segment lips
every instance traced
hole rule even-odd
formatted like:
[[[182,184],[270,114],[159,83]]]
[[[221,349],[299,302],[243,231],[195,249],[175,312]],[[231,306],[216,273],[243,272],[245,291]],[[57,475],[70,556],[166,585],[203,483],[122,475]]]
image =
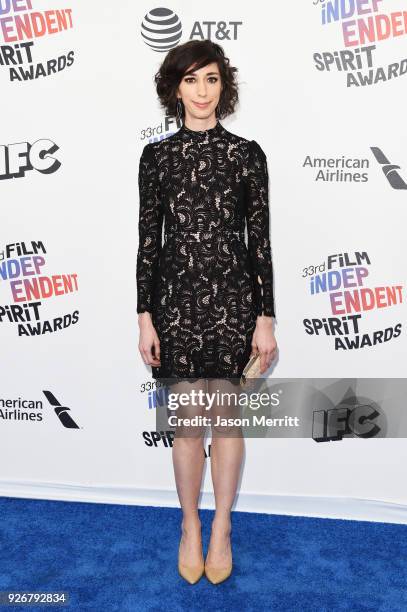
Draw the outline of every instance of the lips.
[[[193,102],[198,108],[206,108],[209,104],[209,102],[205,103],[201,103]]]

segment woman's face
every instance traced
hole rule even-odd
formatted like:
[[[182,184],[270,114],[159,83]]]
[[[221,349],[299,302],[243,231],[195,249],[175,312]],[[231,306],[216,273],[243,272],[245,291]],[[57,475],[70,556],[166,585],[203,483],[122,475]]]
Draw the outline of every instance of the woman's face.
[[[188,70],[189,74],[184,75],[179,85],[177,92],[177,96],[182,98],[185,108],[186,117],[189,116],[194,118],[205,119],[214,114],[217,105],[219,101],[222,87],[220,75],[217,63],[214,62],[194,71],[191,66]]]

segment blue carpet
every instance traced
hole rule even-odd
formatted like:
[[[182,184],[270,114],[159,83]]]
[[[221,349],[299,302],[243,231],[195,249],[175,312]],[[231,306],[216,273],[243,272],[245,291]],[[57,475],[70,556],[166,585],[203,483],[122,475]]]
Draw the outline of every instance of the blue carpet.
[[[0,590],[65,591],[71,596],[69,606],[12,606],[9,610],[68,610],[108,612],[182,610],[248,611],[331,612],[337,611],[368,612],[399,612],[407,610],[407,532],[405,525],[233,512],[232,537],[234,572],[224,584],[212,585],[203,577],[196,585],[189,585],[178,575],[177,560],[181,514],[179,509],[41,500],[0,497],[1,521],[0,525],[1,543]],[[205,554],[213,511],[201,510]]]

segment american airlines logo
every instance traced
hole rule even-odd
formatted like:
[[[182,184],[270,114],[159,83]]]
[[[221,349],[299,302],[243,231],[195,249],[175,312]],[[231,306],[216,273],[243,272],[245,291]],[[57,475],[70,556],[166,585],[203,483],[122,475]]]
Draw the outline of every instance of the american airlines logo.
[[[382,166],[382,170],[385,176],[390,184],[392,188],[399,190],[400,189],[407,189],[407,185],[403,178],[397,170],[402,169],[399,165],[391,163],[379,147],[370,147],[378,163]]]
[[[79,427],[73,419],[70,413],[70,408],[66,406],[61,405],[52,392],[47,390],[43,390],[43,392],[49,402],[54,409],[55,413],[62,424],[66,428],[72,428],[79,429]]]

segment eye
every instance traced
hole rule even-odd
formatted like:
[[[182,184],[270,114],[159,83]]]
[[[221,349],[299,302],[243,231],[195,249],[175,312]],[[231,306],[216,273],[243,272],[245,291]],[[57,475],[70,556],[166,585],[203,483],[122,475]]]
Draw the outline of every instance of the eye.
[[[185,77],[185,79],[184,79],[186,83],[190,83],[194,81],[195,79],[195,77]],[[211,83],[216,83],[218,80],[218,78],[213,76],[208,78]]]

